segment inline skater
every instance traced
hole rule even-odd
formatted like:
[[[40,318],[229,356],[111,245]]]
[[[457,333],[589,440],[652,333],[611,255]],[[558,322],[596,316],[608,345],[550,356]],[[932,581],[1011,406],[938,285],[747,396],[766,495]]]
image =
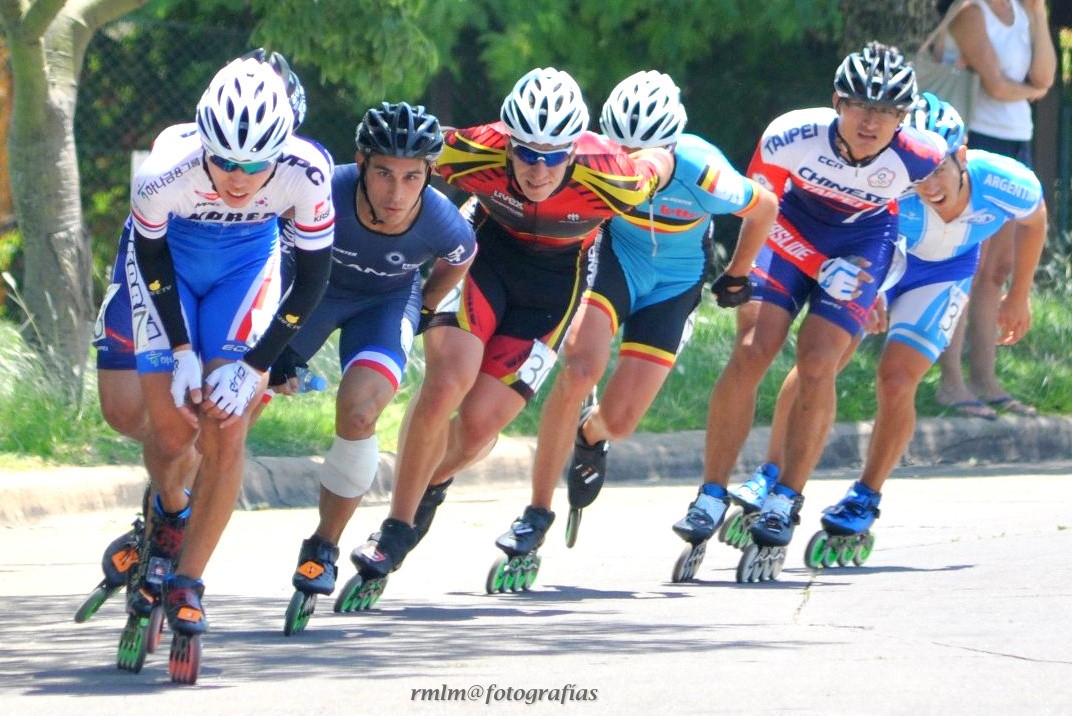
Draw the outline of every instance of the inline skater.
[[[696,135],[683,133],[687,119],[678,88],[667,74],[642,70],[620,81],[604,103],[600,118],[602,133],[629,151],[659,146],[675,153],[674,179],[650,200],[609,221],[596,244],[590,271],[595,276],[584,294],[565,343],[562,367],[543,407],[533,472],[534,504],[550,505],[556,483],[574,448],[567,475],[570,518],[567,524],[567,545],[574,544],[582,510],[594,501],[606,477],[606,456],[610,441],[629,436],[657,395],[691,331],[691,318],[701,299],[704,278],[711,259],[712,215],[733,213],[743,217],[738,245],[728,265],[712,286],[720,305],[731,307],[746,302],[750,293],[747,275],[778,209],[774,194],[740,175],[717,148]],[[581,410],[582,401],[591,392],[607,368],[613,336],[621,326],[623,333],[618,363],[599,402]]]
[[[672,173],[673,157],[663,149],[644,150],[634,159],[610,141],[586,130],[588,112],[576,82],[566,72],[543,67],[525,74],[502,103],[500,122],[448,131],[437,171],[451,184],[474,195],[465,206],[476,232],[479,252],[465,280],[459,299],[439,305],[423,337],[428,364],[425,378],[409,410],[407,424],[401,435],[391,510],[379,533],[351,554],[359,570],[383,576],[395,569],[431,523],[431,516],[453,474],[480,459],[546,379],[584,286],[588,251],[602,221],[644,201]],[[509,585],[530,585],[535,573],[534,554],[554,516],[548,505],[530,504],[496,544],[508,555],[494,565],[488,587],[501,588],[509,573]]]
[[[136,276],[135,259],[130,249],[131,220],[128,214],[121,233],[112,272],[112,280],[107,288],[95,323],[93,341],[96,352],[99,406],[106,422],[118,432],[140,443],[148,427],[144,401],[136,368],[131,296],[126,275]],[[135,520],[133,528],[114,540],[106,547],[102,560],[103,578],[76,613],[75,622],[82,622],[90,618],[104,602],[136,575],[132,571],[138,563],[138,549],[144,526],[144,516],[149,515],[150,499],[156,504],[147,486],[140,515]],[[242,56],[268,63],[283,79],[294,116],[294,129],[303,122],[306,112],[305,90],[283,55],[259,48]],[[196,123],[188,123],[167,128],[154,140],[153,145],[196,140]],[[146,331],[157,336],[161,330],[153,317],[141,310],[138,319],[150,321]],[[145,302],[144,292],[135,279],[138,306]],[[188,474],[187,485],[193,481],[194,470]]]
[[[1012,158],[964,146],[966,127],[954,108],[931,93],[923,93],[906,118],[905,125],[936,132],[947,142],[947,156],[939,168],[899,202],[900,216],[899,230],[907,245],[907,265],[903,278],[885,293],[887,337],[877,371],[877,411],[862,474],[840,502],[824,511],[821,530],[812,538],[804,555],[811,568],[864,562],[875,543],[869,530],[878,514],[882,487],[908,447],[916,425],[915,396],[922,378],[949,344],[958,319],[966,308],[982,244],[1006,225],[1014,228],[1014,269],[1011,286],[1000,304],[998,345],[1010,345],[1022,339],[1031,325],[1030,293],[1047,232],[1047,214],[1040,181],[1030,169]],[[776,420],[772,427],[769,460],[775,464],[782,459],[778,445],[784,445],[784,421]],[[794,399],[798,376],[791,370],[779,395],[777,414]],[[858,335],[841,362],[847,364],[859,341]]]
[[[137,366],[150,426],[143,441],[145,462],[163,510],[162,524],[189,518],[177,563],[173,559],[163,583],[162,601],[174,635],[169,668],[174,682],[195,682],[200,658],[200,635],[208,628],[202,605],[202,573],[230,517],[240,484],[249,419],[248,406],[263,388],[269,368],[321,298],[330,268],[334,215],[330,187],[331,160],[319,146],[292,134],[293,114],[282,78],[266,63],[250,58],[236,60],[219,71],[197,105],[197,143],[158,145],[137,171],[132,188],[132,241],[141,285],[151,298],[146,307],[162,330],[161,336],[146,333],[146,323],[135,320]],[[278,222],[284,212],[293,217],[295,241],[295,276],[284,298],[280,295]],[[192,500],[188,503],[183,490],[186,476],[197,465]]]
[[[897,49],[873,41],[845,58],[834,75],[833,107],[796,110],[773,120],[760,139],[748,175],[780,196],[779,215],[755,265],[752,300],[737,311],[737,343],[712,392],[708,415],[703,486],[685,516],[674,525],[674,531],[697,549],[712,536],[724,517],[730,499],[725,488],[752,423],[758,384],[784,343],[795,317],[807,307],[797,338],[796,357],[801,387],[789,413],[782,474],[749,532],[757,544],[747,547],[738,567],[738,581],[773,578],[779,571],[803,502],[802,488],[820,455],[835,412],[834,382],[840,357],[862,326],[893,259],[898,219],[890,209],[897,197],[934,171],[946,153],[938,136],[900,125],[916,95],[915,72]]]
[[[379,451],[376,433],[377,418],[397,393],[422,313],[426,315],[463,278],[475,254],[475,232],[448,198],[428,184],[433,164],[444,146],[439,120],[419,105],[385,102],[366,111],[357,127],[355,163],[335,167],[331,190],[337,210],[331,277],[324,297],[275,364],[269,385],[279,392],[292,393],[296,368],[305,365],[336,329],[340,330],[339,355],[343,375],[336,398],[336,434],[320,472],[319,522],[313,534],[302,543],[293,582],[297,592],[291,602],[284,631],[288,635],[303,628],[315,604],[315,596],[331,594],[335,588],[339,538],[377,474]],[[350,611],[372,605],[376,595],[360,576],[345,587],[336,603],[337,611]],[[419,267],[435,261],[422,287]]]

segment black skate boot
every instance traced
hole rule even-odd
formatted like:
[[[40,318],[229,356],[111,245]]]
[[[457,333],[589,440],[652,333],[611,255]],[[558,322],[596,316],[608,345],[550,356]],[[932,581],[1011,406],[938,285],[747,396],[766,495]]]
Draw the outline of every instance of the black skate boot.
[[[699,489],[697,497],[689,506],[686,515],[672,526],[673,531],[688,544],[680,554],[672,570],[671,581],[676,584],[693,579],[705,556],[707,542],[715,533],[724,519],[729,503],[729,496],[727,490],[716,483],[704,483]]]
[[[496,546],[505,552],[505,556],[500,558],[491,567],[486,582],[486,590],[488,594],[510,591],[527,591],[535,581],[541,561],[537,551],[543,543],[547,531],[554,520],[555,514],[548,510],[531,506],[526,507],[523,514],[513,522],[510,529],[496,540]]]
[[[566,545],[571,548],[575,545],[579,528],[582,510],[592,504],[600,492],[605,480],[607,457],[610,447],[609,441],[602,440],[590,445],[583,436],[583,426],[596,408],[595,391],[586,402],[579,419],[572,459],[566,477],[568,498],[570,510],[566,526]]]
[[[437,485],[432,485],[427,488],[418,505],[414,520],[414,529],[416,530],[418,543],[422,540],[429,530],[439,505],[443,503],[446,497],[446,491],[453,482],[455,477],[451,477],[444,482]]]
[[[368,610],[378,601],[385,587],[388,575],[399,568],[405,557],[417,543],[418,537],[416,530],[406,523],[389,517],[382,522],[380,531],[370,535],[369,541],[352,551],[351,560],[358,569],[358,573],[348,581],[335,602],[334,612],[350,612]]]
[[[303,630],[314,612],[318,595],[329,595],[334,591],[337,573],[337,562],[340,552],[337,546],[315,535],[314,535],[302,543],[298,560],[298,565],[292,578],[292,583],[296,590],[291,599],[285,614],[284,635],[289,636]]]
[[[146,536],[140,548],[137,569],[131,570],[127,588],[127,605],[128,619],[120,639],[117,662],[119,668],[137,673],[141,670],[147,653],[154,653],[161,639],[164,622],[164,609],[161,598],[163,583],[169,577],[181,551],[190,510],[189,506],[176,513],[165,513],[158,497],[154,501],[150,525],[143,532]]]
[[[77,623],[83,623],[92,617],[104,603],[126,584],[132,571],[138,565],[138,546],[143,537],[144,521],[139,517],[134,520],[131,529],[111,542],[105,550],[102,559],[103,578],[76,612],[73,620]]]
[[[204,585],[200,579],[194,579],[181,575],[172,575],[164,582],[163,599],[169,625],[174,633],[169,659],[169,674],[172,682],[183,684],[194,684],[197,680],[201,655],[201,635],[207,631],[208,625],[202,604]]]
[[[754,543],[744,550],[738,565],[736,579],[738,583],[759,582],[776,579],[780,573],[786,557],[786,549],[800,520],[799,516],[804,500],[802,495],[779,483],[772,489],[750,530]]]

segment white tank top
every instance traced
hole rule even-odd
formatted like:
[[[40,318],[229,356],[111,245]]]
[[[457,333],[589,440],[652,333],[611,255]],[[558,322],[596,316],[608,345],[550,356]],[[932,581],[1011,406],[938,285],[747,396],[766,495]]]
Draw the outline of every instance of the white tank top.
[[[986,32],[999,62],[1002,73],[1010,79],[1021,83],[1026,79],[1031,63],[1032,50],[1029,19],[1018,0],[1011,0],[1014,13],[1014,20],[1011,26],[1003,24],[985,1],[976,2],[984,14]],[[1015,141],[1029,141],[1033,135],[1033,125],[1030,105],[1028,100],[1000,101],[993,98],[984,91],[978,93],[968,125],[970,131],[976,131],[996,138]]]

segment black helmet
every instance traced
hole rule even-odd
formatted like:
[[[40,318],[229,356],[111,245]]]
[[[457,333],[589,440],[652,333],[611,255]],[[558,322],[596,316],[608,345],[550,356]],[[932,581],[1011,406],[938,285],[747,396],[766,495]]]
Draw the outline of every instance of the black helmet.
[[[421,105],[412,106],[404,102],[395,104],[384,102],[377,108],[369,108],[356,130],[356,147],[363,154],[378,154],[399,157],[435,160],[442,151],[444,140],[438,119]]]
[[[917,84],[914,70],[897,48],[872,41],[859,51],[848,55],[837,70],[834,80],[834,88],[839,97],[853,99],[869,103],[896,107],[905,110],[916,100]]]
[[[294,114],[293,128],[295,131],[304,120],[307,108],[306,97],[304,88],[295,72],[293,72],[285,58],[278,52],[269,53],[263,48],[258,48],[243,55],[240,59],[255,59],[260,62],[269,64],[283,80],[286,90],[286,94]]]

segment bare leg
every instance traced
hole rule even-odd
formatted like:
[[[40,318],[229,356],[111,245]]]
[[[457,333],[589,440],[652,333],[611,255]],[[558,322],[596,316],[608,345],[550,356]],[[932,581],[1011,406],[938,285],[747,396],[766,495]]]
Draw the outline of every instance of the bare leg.
[[[752,301],[738,309],[736,344],[729,360],[714,386],[709,403],[704,462],[704,483],[717,483],[725,488],[753,423],[758,385],[783,344],[793,319],[784,309],[768,303]]]
[[[455,327],[431,328],[423,334],[426,357],[426,373],[421,387],[413,400],[401,434],[390,517],[412,525],[419,502],[445,453],[451,426],[451,417],[475,382],[483,356],[483,344],[476,336]]]
[[[972,298],[969,309],[968,340],[972,346],[968,360],[970,390],[985,401],[995,400],[1008,394],[996,375],[997,312],[1006,282],[1012,270],[1014,224],[1008,223],[987,242],[987,249],[982,259],[972,291]]]

